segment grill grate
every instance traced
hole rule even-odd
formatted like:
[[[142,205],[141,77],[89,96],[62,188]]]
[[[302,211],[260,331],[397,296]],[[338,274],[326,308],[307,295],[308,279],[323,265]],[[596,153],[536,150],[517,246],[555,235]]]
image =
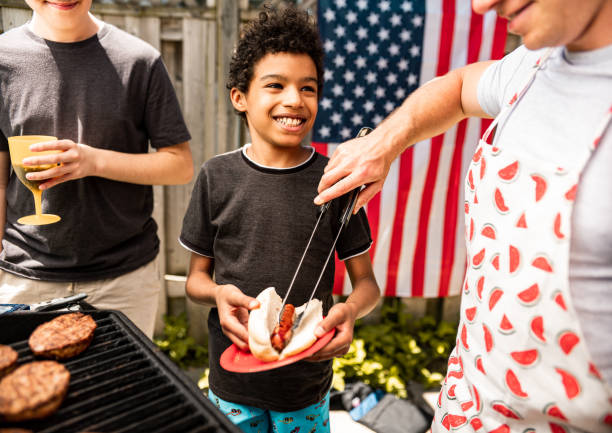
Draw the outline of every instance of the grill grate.
[[[72,375],[67,395],[57,412],[44,419],[5,425],[30,429],[36,432],[133,432],[162,433],[167,432],[236,433],[240,432],[162,353],[119,311],[86,311],[94,318],[98,326],[91,344],[83,353],[76,357],[62,362]],[[63,313],[46,313],[24,312],[0,315],[0,343],[12,346],[19,354],[18,365],[35,360],[27,341],[31,332],[40,324]]]

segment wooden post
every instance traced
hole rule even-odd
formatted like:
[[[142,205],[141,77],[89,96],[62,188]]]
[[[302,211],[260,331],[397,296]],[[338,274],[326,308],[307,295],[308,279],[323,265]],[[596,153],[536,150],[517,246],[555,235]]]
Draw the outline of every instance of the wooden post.
[[[32,16],[32,12],[29,8],[23,9],[4,7],[0,9],[1,15],[1,31],[3,32],[19,26],[27,22]]]
[[[217,120],[218,136],[216,153],[223,153],[238,147],[238,121],[228,97],[228,92],[225,85],[229,70],[229,65],[234,46],[239,34],[240,17],[239,10],[239,0],[224,0],[217,5],[217,19],[218,41],[217,49],[218,55],[218,115]]]

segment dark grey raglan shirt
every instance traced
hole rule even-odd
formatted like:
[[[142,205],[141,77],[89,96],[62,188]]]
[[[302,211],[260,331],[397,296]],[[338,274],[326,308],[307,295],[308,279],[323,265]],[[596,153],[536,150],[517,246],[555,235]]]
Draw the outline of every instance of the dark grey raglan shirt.
[[[279,296],[284,297],[316,222],[319,208],[313,204],[318,184],[328,159],[314,151],[306,163],[287,169],[273,169],[258,165],[247,157],[244,148],[212,158],[201,167],[184,220],[180,240],[183,246],[195,253],[214,258],[215,281],[219,284],[233,284],[250,296],[256,296],[267,287],[274,286]],[[215,394],[224,400],[284,412],[297,410],[319,402],[330,388],[332,376],[331,362],[301,362],[266,372],[244,374],[228,372],[220,367],[218,359],[231,342],[221,331],[217,309],[212,309],[208,319],[209,331],[210,386]],[[332,201],[331,208],[323,216],[287,302],[298,306],[307,301],[339,229],[341,208],[346,201],[345,197]],[[336,251],[341,260],[366,252],[372,243],[365,211],[361,211],[352,217],[338,240]],[[331,258],[314,297],[322,300],[325,315],[333,303],[332,292],[334,277],[334,264]]]
[[[0,35],[0,151],[9,151],[6,137],[16,135],[50,135],[99,148],[128,153],[147,153],[150,143],[153,148],[170,146],[190,140],[175,93],[158,51],[141,40],[111,25],[105,24],[97,34],[86,40],[74,43],[58,43],[45,40],[35,35],[27,24]],[[7,222],[0,257],[0,268],[33,279],[64,281],[92,280],[115,277],[135,269],[151,260],[157,255],[159,247],[155,223],[151,216],[153,205],[152,187],[90,177],[66,182],[43,192],[43,212],[60,214],[61,222],[44,226],[28,226],[15,223],[19,217],[34,213],[34,203],[32,195],[11,172],[7,192]]]

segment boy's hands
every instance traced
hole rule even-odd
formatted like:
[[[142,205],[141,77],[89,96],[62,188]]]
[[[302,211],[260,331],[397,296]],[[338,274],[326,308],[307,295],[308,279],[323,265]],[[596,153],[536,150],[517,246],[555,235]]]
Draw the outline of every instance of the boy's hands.
[[[85,177],[95,175],[95,149],[89,146],[64,139],[62,140],[39,143],[30,146],[30,149],[35,152],[54,150],[59,150],[63,152],[59,153],[28,157],[23,160],[24,165],[35,165],[60,164],[47,170],[36,172],[30,172],[25,176],[30,180],[47,180],[38,187],[42,190],[47,189],[65,181],[82,178]]]
[[[328,314],[315,330],[315,335],[319,338],[335,327],[336,333],[331,341],[324,347],[306,360],[315,362],[327,360],[336,357],[340,357],[347,353],[353,338],[353,331],[354,325],[358,312],[357,307],[351,303],[338,303],[329,310]]]
[[[252,297],[245,295],[240,289],[233,285],[218,285],[215,291],[216,295],[215,297],[221,326],[224,333],[235,345],[245,352],[248,348],[248,325],[249,311],[260,307],[259,301]]]

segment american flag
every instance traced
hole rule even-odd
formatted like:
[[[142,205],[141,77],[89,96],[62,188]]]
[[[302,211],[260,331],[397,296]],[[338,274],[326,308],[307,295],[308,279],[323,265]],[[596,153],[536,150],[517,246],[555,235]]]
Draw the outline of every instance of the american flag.
[[[483,16],[472,12],[470,0],[318,0],[318,23],[325,50],[325,85],[313,134],[313,144],[319,152],[330,156],[338,144],[356,135],[361,126],[375,127],[415,89],[433,78],[463,65],[481,60],[498,59],[503,56],[506,37],[506,23],[491,12]],[[441,297],[459,294],[463,280],[465,263],[463,212],[463,179],[479,137],[489,123],[478,119],[472,119],[461,122],[444,134],[417,144],[407,150],[393,163],[383,189],[366,207],[374,241],[370,252],[376,277],[386,296],[414,297]],[[348,294],[351,290],[343,264],[336,259],[335,294]]]

